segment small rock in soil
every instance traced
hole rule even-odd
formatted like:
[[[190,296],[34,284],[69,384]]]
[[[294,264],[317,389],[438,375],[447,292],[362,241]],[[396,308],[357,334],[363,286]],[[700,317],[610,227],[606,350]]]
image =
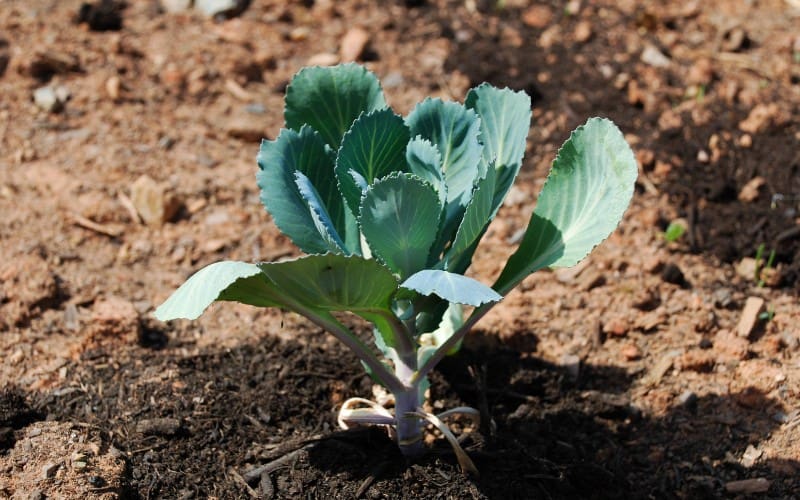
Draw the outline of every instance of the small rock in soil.
[[[747,358],[749,354],[749,342],[745,339],[734,335],[730,330],[724,329],[720,329],[715,336],[714,345],[714,350],[720,354],[722,358],[732,358],[738,360],[743,360]]]
[[[765,478],[756,478],[752,479],[748,479],[728,482],[725,485],[725,489],[728,493],[739,494],[763,493],[768,491],[771,485],[771,482]]]
[[[165,187],[146,175],[143,175],[133,183],[131,187],[131,201],[144,222],[149,225],[158,226],[170,221],[176,216],[180,208],[181,204],[178,198]]]
[[[665,311],[657,309],[646,314],[639,316],[636,320],[634,326],[639,329],[645,332],[648,332],[653,330],[666,321],[667,317]]]
[[[746,449],[742,456],[741,463],[744,467],[749,468],[753,467],[759,458],[762,456],[763,452],[750,444]]]
[[[641,358],[642,354],[640,349],[635,344],[631,343],[624,346],[620,349],[620,352],[626,360],[631,361],[637,360]]]
[[[361,28],[351,28],[343,37],[340,46],[340,61],[344,63],[358,60],[362,55],[370,38],[369,32]]]
[[[670,66],[671,60],[656,47],[651,44],[647,44],[644,49],[641,55],[641,59],[644,63],[657,68],[666,68]]]
[[[195,0],[195,8],[207,16],[212,17],[222,17],[227,18],[234,17],[242,13],[248,6],[251,0]]]
[[[554,16],[552,9],[545,5],[534,5],[523,12],[522,17],[523,23],[531,27],[540,29],[546,27],[552,23]]]
[[[574,32],[574,37],[576,41],[580,43],[584,43],[588,41],[591,37],[593,33],[591,23],[588,21],[580,21],[576,26]]]
[[[679,405],[685,408],[693,413],[697,410],[698,398],[697,394],[690,390],[686,390],[678,396],[677,400]]]
[[[761,188],[766,184],[766,179],[760,176],[756,176],[744,185],[738,195],[739,202],[740,201],[748,203],[755,201],[759,196]]]
[[[63,110],[65,103],[70,99],[70,92],[66,87],[62,86],[53,87],[51,86],[45,86],[35,90],[33,94],[34,103],[41,109],[48,112],[56,113]]]
[[[694,62],[694,63],[690,68],[687,75],[686,83],[690,85],[708,85],[712,81],[714,74],[712,61],[708,58],[701,58]]]
[[[336,54],[328,53],[320,53],[312,55],[306,62],[306,65],[311,66],[331,66],[336,64],[339,62],[339,58]]]
[[[580,365],[581,361],[579,356],[572,354],[563,354],[559,360],[559,365],[566,370],[566,371],[571,380],[577,380],[579,376],[580,372]]]
[[[260,142],[265,136],[265,131],[262,119],[249,115],[243,115],[232,119],[227,122],[225,126],[225,131],[230,137],[250,142]]]
[[[160,4],[162,9],[166,12],[173,13],[182,12],[190,9],[192,5],[192,0],[160,0]]]
[[[621,316],[617,316],[610,319],[603,327],[602,332],[614,336],[621,337],[626,335],[630,328],[630,323],[626,318]]]
[[[748,297],[744,307],[739,321],[737,325],[737,333],[739,337],[745,338],[750,336],[758,321],[758,317],[763,309],[765,301],[759,297]]]
[[[712,294],[712,296],[715,307],[727,309],[732,309],[736,307],[736,303],[735,303],[731,289],[727,288],[717,288]]]

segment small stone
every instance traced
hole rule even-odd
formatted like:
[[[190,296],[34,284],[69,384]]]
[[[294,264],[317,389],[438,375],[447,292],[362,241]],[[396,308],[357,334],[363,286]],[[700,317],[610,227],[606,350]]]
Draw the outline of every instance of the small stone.
[[[108,96],[113,100],[118,100],[120,96],[121,86],[121,82],[118,76],[112,76],[106,80],[105,85],[105,89]]]
[[[178,419],[166,417],[168,418],[158,418],[142,420],[136,423],[136,431],[141,434],[146,435],[151,435],[172,436],[178,433],[181,428],[181,423]]]
[[[641,350],[636,345],[631,343],[621,347],[620,352],[625,359],[629,361],[632,361],[640,359],[642,355]]]
[[[265,136],[265,130],[263,124],[263,119],[250,115],[244,115],[231,118],[225,125],[225,131],[230,137],[250,142],[260,142]]]
[[[789,331],[783,331],[780,335],[780,340],[782,345],[786,348],[793,351],[799,349],[800,349],[800,336]]]
[[[766,401],[765,395],[758,389],[754,387],[748,387],[733,396],[737,404],[746,408],[757,409],[755,408],[763,409]]]
[[[654,310],[638,317],[635,322],[635,327],[645,332],[651,331],[655,329],[666,321],[666,316],[663,310]]]
[[[62,86],[54,87],[47,86],[38,88],[34,91],[33,96],[34,101],[37,106],[45,111],[56,113],[62,110],[70,95],[69,90]]]
[[[738,200],[747,203],[755,201],[759,196],[760,190],[766,183],[766,179],[760,176],[756,176],[744,185],[738,195]]]
[[[744,134],[739,138],[738,142],[739,146],[746,149],[752,147],[753,141],[752,136],[749,134]]]
[[[249,0],[194,0],[194,8],[209,17],[223,17],[228,18],[236,16],[246,9],[250,2]]]
[[[363,53],[370,38],[369,32],[361,28],[350,28],[342,39],[339,52],[341,62],[345,63],[355,61],[360,58]]]
[[[715,307],[722,308],[726,309],[735,308],[736,306],[733,296],[732,290],[729,288],[723,288],[725,287],[716,289],[712,294],[712,297]]]
[[[297,26],[289,32],[288,36],[289,40],[296,42],[306,40],[309,36],[311,32],[310,28],[303,26]]]
[[[737,274],[741,277],[748,280],[754,280],[756,275],[757,263],[756,259],[749,257],[745,257],[734,266]]]
[[[339,61],[339,56],[335,54],[327,53],[320,53],[312,55],[307,61],[306,64],[308,66],[331,66],[337,64]]]
[[[762,456],[763,452],[755,447],[751,444],[749,444],[746,449],[742,456],[741,463],[745,468],[750,468],[754,466],[758,459]]]
[[[651,289],[642,288],[635,292],[631,304],[635,309],[647,312],[654,310],[661,304],[661,300],[657,292]]]
[[[641,59],[644,63],[657,68],[666,68],[670,66],[671,60],[665,55],[655,46],[651,44],[647,44],[641,54]]]
[[[546,5],[534,5],[526,9],[522,14],[522,22],[528,26],[539,29],[544,28],[552,23],[554,16],[552,9]]]
[[[192,0],[160,0],[160,4],[162,9],[166,12],[171,13],[176,13],[186,11],[190,9],[192,5]]]
[[[755,478],[753,479],[747,479],[727,482],[725,485],[725,489],[728,493],[739,494],[766,493],[770,488],[772,482],[764,478]]]
[[[581,43],[585,43],[590,39],[593,34],[591,22],[587,21],[580,21],[576,26],[574,30],[574,37],[577,42]]]
[[[630,324],[626,318],[619,316],[612,318],[603,326],[602,332],[609,335],[621,337],[626,335],[630,328]]]
[[[144,222],[149,225],[158,226],[170,221],[176,216],[180,208],[181,204],[178,198],[165,187],[146,175],[143,175],[131,185],[131,201]]]
[[[42,479],[48,479],[54,477],[61,464],[52,462],[45,464],[42,468]]]
[[[763,309],[765,301],[759,297],[748,297],[746,301],[736,330],[739,337],[746,338],[750,335],[759,319],[758,317]]]

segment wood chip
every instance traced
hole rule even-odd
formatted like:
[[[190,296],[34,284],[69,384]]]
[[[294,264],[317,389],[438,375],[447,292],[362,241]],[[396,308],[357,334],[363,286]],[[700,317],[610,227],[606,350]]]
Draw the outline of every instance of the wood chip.
[[[113,237],[119,237],[123,232],[123,228],[116,226],[106,225],[100,224],[78,214],[72,213],[71,217],[74,224],[106,236]]]
[[[742,494],[759,493],[763,493],[768,491],[771,485],[771,482],[765,478],[754,478],[752,479],[748,479],[728,482],[725,484],[725,488],[728,493]]]
[[[748,297],[741,315],[737,328],[737,334],[741,337],[749,337],[755,326],[759,318],[758,317],[764,306],[764,299],[757,297]]]

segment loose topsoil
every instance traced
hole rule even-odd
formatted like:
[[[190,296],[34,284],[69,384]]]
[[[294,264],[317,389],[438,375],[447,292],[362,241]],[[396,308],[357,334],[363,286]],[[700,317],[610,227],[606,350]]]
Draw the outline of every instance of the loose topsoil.
[[[796,498],[800,493],[800,6],[796,0],[622,1],[237,1],[238,9],[210,17],[179,2],[4,0],[0,19],[0,498],[718,498],[733,497]],[[408,463],[381,428],[337,429],[336,411],[347,397],[373,397],[373,385],[353,356],[328,335],[296,315],[227,303],[212,307],[199,321],[164,324],[152,319],[152,310],[195,270],[219,259],[266,261],[299,254],[261,207],[254,178],[258,142],[279,133],[285,84],[300,67],[354,59],[380,76],[389,103],[402,114],[427,95],[462,101],[468,89],[484,81],[527,91],[535,101],[527,156],[519,179],[477,253],[471,275],[490,284],[517,243],[558,146],[589,116],[608,116],[625,132],[641,166],[635,198],[617,232],[576,268],[540,272],[529,278],[480,323],[459,354],[445,360],[432,377],[431,410],[467,405],[480,409],[483,423],[453,422],[481,477],[464,476],[446,443],[430,434],[428,455]],[[687,230],[672,242],[664,236],[671,222]],[[344,318],[367,339],[367,325]]]

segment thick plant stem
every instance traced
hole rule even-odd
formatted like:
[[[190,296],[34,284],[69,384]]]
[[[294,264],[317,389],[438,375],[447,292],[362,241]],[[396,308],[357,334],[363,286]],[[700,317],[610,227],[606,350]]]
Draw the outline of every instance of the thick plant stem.
[[[395,363],[395,374],[406,387],[403,391],[393,391],[395,399],[395,413],[397,438],[398,446],[405,457],[421,456],[424,452],[423,433],[423,420],[412,414],[422,403],[418,385],[409,383],[415,374],[417,367],[416,352],[411,352],[399,353]]]

